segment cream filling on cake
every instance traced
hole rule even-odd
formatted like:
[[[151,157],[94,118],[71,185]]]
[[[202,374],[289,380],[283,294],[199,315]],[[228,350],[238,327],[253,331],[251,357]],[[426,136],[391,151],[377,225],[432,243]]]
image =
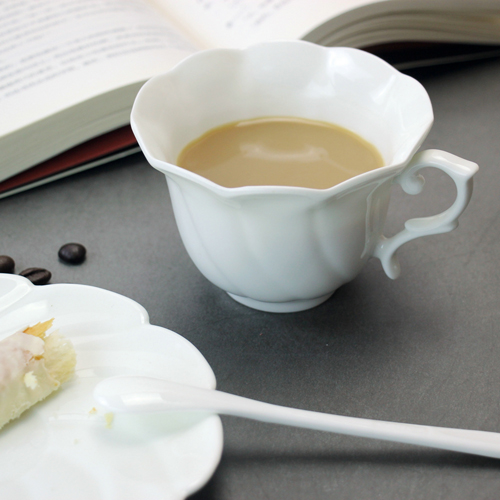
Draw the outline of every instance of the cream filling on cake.
[[[49,328],[52,321],[42,324],[43,328],[24,330],[31,333],[17,332],[0,342],[0,429],[9,421],[18,417],[30,407],[45,398],[59,387],[61,383],[67,380],[73,372],[76,362],[76,355],[70,342],[62,337],[56,331],[45,337],[45,329]]]

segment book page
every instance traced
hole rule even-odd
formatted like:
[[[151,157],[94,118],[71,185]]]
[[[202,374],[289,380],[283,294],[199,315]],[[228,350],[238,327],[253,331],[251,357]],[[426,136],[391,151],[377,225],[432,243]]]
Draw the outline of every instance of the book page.
[[[179,61],[198,49],[161,16],[158,11],[138,0],[84,0],[0,0],[0,136],[21,128],[31,123],[93,97],[132,83],[143,81],[157,73],[167,70]]]
[[[327,36],[334,30],[356,22],[363,17],[398,11],[404,11],[410,14],[418,11],[437,12],[463,12],[467,15],[474,13],[499,10],[498,0],[303,0],[148,0],[160,6],[174,19],[193,40],[198,40],[201,45],[216,47],[229,47],[242,48],[250,44],[269,40],[290,39],[306,39],[319,43],[322,37]],[[334,19],[333,23],[326,22]]]
[[[314,28],[328,19],[345,11],[370,2],[366,0],[259,0],[183,0],[179,2],[174,0],[149,0],[160,6],[180,25],[184,31],[201,44],[213,47],[244,47],[250,44],[268,40],[285,39],[298,39]]]

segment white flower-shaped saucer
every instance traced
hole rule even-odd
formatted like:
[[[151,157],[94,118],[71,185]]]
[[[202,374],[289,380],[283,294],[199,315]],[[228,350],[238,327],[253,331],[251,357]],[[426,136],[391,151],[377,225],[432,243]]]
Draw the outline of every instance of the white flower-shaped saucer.
[[[72,341],[78,356],[75,377],[52,395],[23,414],[21,418],[8,424],[0,432],[0,498],[14,500],[134,500],[141,498],[152,500],[181,500],[201,487],[211,477],[221,458],[223,438],[221,422],[218,416],[183,413],[145,416],[118,415],[113,418],[95,403],[92,395],[95,384],[108,376],[131,374],[161,377],[206,388],[215,388],[215,377],[208,363],[194,346],[176,333],[150,324],[146,310],[134,301],[109,291],[84,285],[62,284],[35,286],[20,276],[0,274],[0,340],[9,334],[41,321],[54,318],[54,328]]]

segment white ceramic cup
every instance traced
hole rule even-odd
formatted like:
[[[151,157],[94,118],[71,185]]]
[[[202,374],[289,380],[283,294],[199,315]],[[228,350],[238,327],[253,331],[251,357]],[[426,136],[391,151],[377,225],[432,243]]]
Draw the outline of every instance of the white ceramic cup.
[[[264,311],[289,312],[309,309],[328,299],[338,287],[356,277],[371,256],[379,258],[387,275],[394,279],[400,274],[396,251],[403,243],[420,236],[446,232],[456,228],[458,218],[468,204],[472,191],[472,179],[478,165],[441,151],[430,150],[415,154],[431,127],[433,116],[430,100],[424,88],[416,80],[402,74],[380,59],[363,51],[347,48],[326,48],[300,41],[260,43],[244,50],[218,49],[196,53],[167,73],[153,78],[140,89],[132,111],[131,124],[140,146],[151,165],[166,175],[176,221],[186,249],[199,270],[212,282],[242,304]],[[383,156],[386,166],[363,174],[325,190],[279,186],[248,186],[227,189],[174,164],[183,147],[210,129],[231,122],[265,116],[290,116],[330,122],[351,130],[376,146]],[[408,220],[401,232],[390,238],[382,236],[392,185],[398,182],[407,193],[415,194],[421,191],[424,179],[417,172],[428,165],[445,171],[456,184],[457,198],[449,209],[435,216]]]

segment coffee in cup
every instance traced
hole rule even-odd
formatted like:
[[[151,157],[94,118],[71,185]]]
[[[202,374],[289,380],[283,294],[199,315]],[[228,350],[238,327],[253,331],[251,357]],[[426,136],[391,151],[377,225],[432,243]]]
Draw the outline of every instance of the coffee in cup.
[[[327,189],[348,179],[383,166],[384,161],[379,151],[371,144],[358,135],[342,127],[330,123],[292,117],[265,117],[234,122],[212,129],[186,146],[181,152],[176,163],[180,167],[200,175],[222,186],[231,188],[245,186],[291,186],[318,189]]]

